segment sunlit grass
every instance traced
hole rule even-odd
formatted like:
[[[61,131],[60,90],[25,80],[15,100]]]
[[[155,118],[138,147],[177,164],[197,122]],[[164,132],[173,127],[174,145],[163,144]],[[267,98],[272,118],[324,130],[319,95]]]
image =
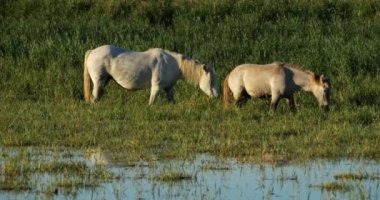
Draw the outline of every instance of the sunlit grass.
[[[153,160],[159,157],[166,158],[170,157],[185,158],[200,152],[223,156],[240,157],[247,157],[254,156],[259,160],[262,155],[269,154],[275,155],[284,159],[308,159],[318,157],[326,158],[349,157],[357,157],[378,158],[379,131],[377,111],[366,107],[360,107],[350,111],[345,109],[335,108],[329,113],[324,113],[317,108],[309,107],[304,108],[300,107],[296,113],[286,113],[286,107],[273,115],[259,109],[260,104],[266,104],[266,100],[250,101],[240,109],[224,110],[219,102],[198,102],[195,107],[203,107],[207,110],[200,113],[197,108],[185,105],[190,101],[184,101],[184,105],[159,104],[151,107],[137,103],[130,105],[115,105],[109,99],[105,98],[96,105],[88,105],[81,102],[69,101],[65,104],[22,102],[16,107],[9,106],[8,114],[2,116],[0,123],[3,134],[0,141],[3,146],[45,146],[49,147],[60,146],[86,149],[99,147],[120,154],[128,150],[128,160]],[[22,115],[17,115],[19,109],[28,108],[28,114]]]

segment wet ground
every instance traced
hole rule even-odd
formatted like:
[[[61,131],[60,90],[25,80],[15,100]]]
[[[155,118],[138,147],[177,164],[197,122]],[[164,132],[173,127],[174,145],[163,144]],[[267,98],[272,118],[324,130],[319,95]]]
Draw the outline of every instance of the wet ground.
[[[11,179],[24,180],[29,187],[22,189],[1,189],[0,194],[0,199],[156,199],[375,199],[380,199],[380,163],[366,160],[351,160],[345,159],[336,161],[316,160],[304,163],[276,165],[268,163],[260,164],[239,162],[233,159],[218,159],[209,155],[202,154],[189,161],[166,160],[129,162],[111,159],[110,155],[99,150],[91,150],[71,152],[67,150],[38,150],[34,148],[16,149],[3,149],[0,158],[0,183],[5,184]],[[41,170],[43,164],[52,162],[62,164],[67,162],[71,165],[54,168],[54,172]],[[337,178],[341,174],[358,175],[353,178]],[[29,165],[35,165],[34,170],[24,171]],[[14,169],[18,169],[13,175],[9,173]],[[71,173],[72,165],[77,166]]]

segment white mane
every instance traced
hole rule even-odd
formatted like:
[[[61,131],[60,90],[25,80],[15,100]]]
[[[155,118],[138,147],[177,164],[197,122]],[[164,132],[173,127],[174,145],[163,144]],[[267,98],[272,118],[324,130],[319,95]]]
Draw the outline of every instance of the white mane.
[[[182,60],[180,66],[181,71],[184,79],[185,79],[195,84],[198,84],[202,75],[203,71],[202,64],[197,63],[195,60],[187,58],[182,58]]]

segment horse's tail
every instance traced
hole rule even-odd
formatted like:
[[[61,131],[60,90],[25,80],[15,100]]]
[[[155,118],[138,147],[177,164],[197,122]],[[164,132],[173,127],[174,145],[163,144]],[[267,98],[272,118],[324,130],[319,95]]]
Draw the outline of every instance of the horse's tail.
[[[84,70],[83,74],[84,82],[84,97],[86,102],[90,102],[91,98],[91,79],[88,70],[87,61],[88,57],[90,54],[92,50],[87,50],[85,54],[84,65]]]
[[[223,95],[224,107],[227,108],[231,101],[232,93],[230,88],[228,84],[228,79],[230,74],[228,74],[225,79],[223,85]]]

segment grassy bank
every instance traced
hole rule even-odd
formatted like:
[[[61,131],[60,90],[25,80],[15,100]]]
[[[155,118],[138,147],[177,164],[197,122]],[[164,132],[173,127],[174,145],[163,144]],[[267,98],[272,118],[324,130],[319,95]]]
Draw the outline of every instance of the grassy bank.
[[[380,111],[380,79],[379,75],[380,47],[380,4],[376,1],[279,1],[180,1],[84,1],[78,0],[59,2],[45,0],[33,1],[24,0],[14,1],[2,0],[1,4],[0,59],[0,146],[64,146],[76,148],[99,147],[122,154],[132,159],[149,159],[153,157],[171,157],[186,158],[197,153],[205,152],[217,155],[258,159],[265,154],[281,155],[287,159],[358,157],[380,159]],[[210,100],[198,89],[182,81],[175,88],[176,105],[168,104],[162,95],[155,106],[148,107],[149,91],[127,92],[113,82],[109,84],[101,101],[94,105],[84,104],[82,92],[82,65],[85,50],[104,44],[112,44],[142,51],[152,47],[159,47],[190,55],[203,62],[214,64],[220,80],[235,66],[242,63],[269,63],[273,61],[281,61],[298,64],[318,73],[323,73],[331,78],[333,87],[333,104],[331,112],[325,113],[317,108],[317,103],[309,93],[296,95],[297,112],[291,114],[283,101],[276,114],[269,114],[269,100],[252,100],[239,109],[224,110],[220,100]]]

